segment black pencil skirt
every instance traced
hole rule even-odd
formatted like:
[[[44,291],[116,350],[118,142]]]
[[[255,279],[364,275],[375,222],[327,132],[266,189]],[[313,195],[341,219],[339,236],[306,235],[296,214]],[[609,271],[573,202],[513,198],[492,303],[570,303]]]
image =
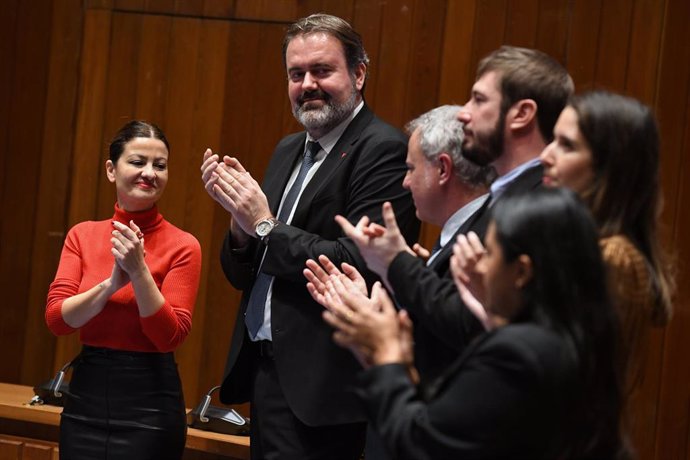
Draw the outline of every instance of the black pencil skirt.
[[[131,352],[84,346],[81,354],[75,361],[60,423],[60,458],[64,460],[117,460],[176,460],[182,457],[186,435],[186,425],[185,406],[177,366],[172,353],[153,353]]]

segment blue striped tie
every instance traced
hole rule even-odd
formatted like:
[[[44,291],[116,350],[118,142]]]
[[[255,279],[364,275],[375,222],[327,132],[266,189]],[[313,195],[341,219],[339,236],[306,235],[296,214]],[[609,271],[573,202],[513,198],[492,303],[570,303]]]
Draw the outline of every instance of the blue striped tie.
[[[245,323],[247,327],[251,338],[254,340],[264,321],[264,312],[268,293],[273,277],[259,270],[249,298],[248,304],[245,316]],[[294,182],[286,196],[278,216],[278,220],[285,223],[289,218],[308,172],[314,164],[314,158],[321,148],[318,142],[309,141],[303,159],[299,172]]]

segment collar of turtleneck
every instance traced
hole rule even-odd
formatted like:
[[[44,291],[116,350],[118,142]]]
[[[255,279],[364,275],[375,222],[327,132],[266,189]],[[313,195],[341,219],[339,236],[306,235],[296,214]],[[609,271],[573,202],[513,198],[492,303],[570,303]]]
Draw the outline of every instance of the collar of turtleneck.
[[[163,220],[163,216],[158,211],[157,206],[154,205],[152,208],[144,211],[134,212],[129,212],[121,209],[116,202],[114,207],[115,211],[113,219],[126,225],[129,225],[130,220],[133,220],[145,235],[154,231],[159,228]]]

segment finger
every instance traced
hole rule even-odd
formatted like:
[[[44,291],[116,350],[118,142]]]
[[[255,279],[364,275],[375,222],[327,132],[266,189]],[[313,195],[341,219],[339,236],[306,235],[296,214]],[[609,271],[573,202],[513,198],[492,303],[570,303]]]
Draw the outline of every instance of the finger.
[[[318,258],[319,262],[325,271],[329,274],[338,275],[342,273],[338,268],[327,256],[322,254]]]
[[[307,288],[310,293],[314,299],[319,303],[325,306],[323,296],[326,291],[326,285],[322,282],[308,269],[304,269],[303,274],[307,280]]]
[[[463,269],[468,268],[476,262],[476,255],[474,251],[470,245],[465,235],[458,235],[456,246],[459,248],[457,254],[460,265]]]
[[[344,217],[336,214],[335,219],[336,223],[338,223],[342,229],[345,235],[351,238],[357,236],[357,229]]]
[[[202,182],[206,183],[210,180],[214,178],[215,173],[216,169],[220,167],[220,165],[217,160],[217,156],[215,155],[203,164],[201,169],[202,173]]]
[[[350,287],[352,282],[345,274],[341,274],[339,275],[330,275],[329,280],[329,285],[335,292],[343,301],[347,305],[348,299],[345,298],[345,296],[349,296],[350,291]]]
[[[336,313],[331,310],[326,310],[322,312],[322,318],[326,323],[335,328],[339,329],[346,326],[342,320]]]
[[[128,240],[134,243],[139,243],[142,238],[143,240],[143,233],[139,230],[139,226],[135,231],[131,226],[134,222],[130,220],[130,226],[128,226],[123,224],[119,222],[113,222],[114,227],[115,227],[117,232],[122,236],[122,241],[125,242]]]
[[[391,312],[395,311],[395,307],[390,297],[380,282],[377,281],[374,285],[372,289],[372,298],[376,298],[378,303],[381,305],[381,311],[386,312]]]
[[[111,239],[114,240],[119,244],[118,249],[124,252],[134,251],[140,245],[140,241],[135,235],[134,239],[127,237],[121,233],[116,230],[112,233],[113,238]]]
[[[201,170],[202,172],[207,169],[209,165],[213,163],[217,163],[219,160],[219,158],[217,154],[213,154],[212,150],[209,147],[204,153],[202,161]]]
[[[367,352],[359,351],[362,347],[352,335],[343,331],[337,330],[333,335],[333,339],[336,344],[344,348],[350,349],[355,355],[359,354],[363,354]]]
[[[332,336],[334,343],[343,348],[350,348],[350,345],[348,340],[344,338],[344,335],[339,331],[335,331]]]
[[[391,202],[385,202],[382,207],[382,214],[385,225],[388,230],[395,232],[399,232],[399,230]]]
[[[213,192],[216,199],[222,206],[233,214],[237,211],[237,206],[236,202],[231,195],[236,196],[232,191],[230,187],[230,192],[226,192],[225,188],[224,188],[219,184],[215,184],[213,187]],[[227,187],[227,185],[224,186]]]
[[[231,168],[239,173],[244,173],[248,172],[246,170],[237,158],[235,157],[224,156],[223,159],[223,163],[227,166]]]
[[[418,243],[415,243],[412,248],[415,254],[419,257],[424,259],[428,259],[430,256],[430,251]]]
[[[323,269],[321,265],[312,259],[308,259],[306,262],[307,269],[311,272],[311,274],[317,282],[324,283],[328,282],[328,273]],[[307,278],[311,281],[309,277]]]
[[[143,232],[141,231],[140,227],[137,226],[133,220],[130,220],[129,224],[131,229],[135,234],[140,241],[143,240],[144,236]]]
[[[348,335],[354,334],[357,330],[341,315],[336,313],[331,310],[326,310],[321,314],[324,321],[339,331]]]
[[[331,281],[326,284],[325,292],[323,294],[325,302],[330,310],[337,314],[344,314],[345,309],[348,309],[343,304],[342,300],[335,290]]]
[[[117,252],[123,256],[125,255],[129,252],[130,248],[128,248],[126,244],[117,237],[117,235],[112,235],[114,236],[111,240],[112,248],[116,250]]]
[[[376,223],[370,223],[368,226],[362,229],[363,233],[371,238],[379,237],[384,235],[387,231],[386,227],[380,225]]]
[[[369,218],[366,215],[361,217],[356,225],[357,230],[361,232],[368,226],[370,222]]]
[[[398,312],[398,316],[400,323],[401,327],[401,331],[408,333],[408,332],[412,332],[413,327],[413,323],[411,319],[407,310],[403,309]]]
[[[483,255],[485,251],[485,249],[478,235],[475,232],[471,231],[467,235],[467,239],[470,246],[476,254]]]
[[[325,301],[325,296],[317,289],[313,283],[309,282],[308,282],[306,286],[308,291],[314,300],[321,305],[326,308],[328,308],[328,304]]]
[[[346,290],[353,298],[352,302],[359,301],[367,301],[368,299],[366,296],[366,286],[361,286],[348,276],[347,274],[342,273],[338,275],[342,284]]]
[[[465,288],[471,281],[470,277],[467,271],[463,267],[457,256],[453,255],[451,258],[451,272],[453,276],[453,279],[459,290],[460,288],[457,283],[461,283]]]
[[[122,268],[118,262],[121,261],[124,257],[115,247],[111,248],[111,252],[113,255],[116,261],[116,263],[121,270]]]
[[[202,163],[206,163],[207,160],[214,155],[212,151],[212,149],[208,148],[204,151]]]
[[[224,173],[232,177],[233,186],[237,188],[241,187],[245,189],[249,189],[260,188],[257,182],[244,170],[240,171],[236,169],[230,168],[223,168]]]
[[[238,176],[237,172],[233,170],[229,170],[220,165],[219,164],[213,172],[218,175],[218,182],[223,182],[225,186],[224,188],[229,194],[230,189],[238,191],[243,188],[237,176]]]
[[[458,241],[461,241],[464,256],[469,263],[475,264],[480,259],[484,252],[484,248],[475,233],[474,244],[470,240],[470,235],[460,235],[463,237]],[[467,267],[467,264],[462,265]]]
[[[208,180],[204,180],[204,187],[207,192],[212,198],[216,199],[216,198],[214,190],[214,186],[217,185],[218,178],[218,174],[212,173]]]
[[[230,176],[226,174],[222,175],[214,172],[215,179],[214,180],[215,184],[221,188],[225,194],[229,194],[234,192],[234,188],[231,183],[235,180]]]
[[[357,269],[357,268],[345,262],[341,264],[342,271],[347,277],[353,281],[363,280],[363,276],[361,274]]]
[[[353,300],[349,290],[344,284],[340,276],[333,276],[329,277],[328,290],[329,295],[340,299],[339,305],[337,307],[338,314],[342,317],[347,317],[350,322],[352,322],[353,317],[359,308],[355,300]]]
[[[318,286],[324,286],[324,282],[323,284],[310,269],[303,269],[303,275],[307,280],[307,282],[313,285]],[[323,290],[319,288],[319,291]]]

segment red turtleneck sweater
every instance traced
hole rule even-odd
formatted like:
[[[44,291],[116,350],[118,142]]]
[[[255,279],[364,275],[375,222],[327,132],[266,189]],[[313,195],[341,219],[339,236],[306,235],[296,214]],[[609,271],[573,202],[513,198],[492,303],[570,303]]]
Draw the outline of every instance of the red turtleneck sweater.
[[[85,291],[110,277],[114,261],[111,251],[112,221],[116,220],[126,225],[132,220],[139,226],[143,233],[146,253],[145,260],[149,270],[165,300],[164,304],[154,315],[144,318],[139,316],[135,295],[131,283],[118,290],[108,301],[102,312],[80,328],[80,336],[82,343],[93,346],[132,351],[157,352],[171,351],[181,344],[191,329],[192,315],[199,283],[201,264],[201,248],[195,237],[167,222],[155,207],[143,212],[129,213],[116,206],[112,220],[82,222],[74,226],[67,235],[55,279],[49,289],[45,316],[49,329],[56,335],[71,334],[75,329],[66,324],[61,313],[63,300]]]

